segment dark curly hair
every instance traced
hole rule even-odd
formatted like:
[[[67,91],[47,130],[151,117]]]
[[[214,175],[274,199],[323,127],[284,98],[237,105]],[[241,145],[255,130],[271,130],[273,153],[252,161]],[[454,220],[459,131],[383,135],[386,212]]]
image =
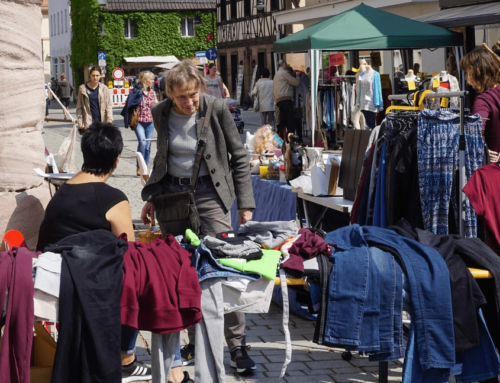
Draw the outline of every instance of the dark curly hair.
[[[490,88],[500,85],[500,65],[485,48],[481,47],[475,49],[462,58],[460,62],[460,67],[467,75],[466,80],[477,92],[481,93]]]

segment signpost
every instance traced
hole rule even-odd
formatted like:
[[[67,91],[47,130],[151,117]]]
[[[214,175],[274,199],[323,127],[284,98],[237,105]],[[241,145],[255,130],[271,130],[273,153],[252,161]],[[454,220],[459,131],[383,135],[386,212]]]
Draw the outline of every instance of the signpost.
[[[98,54],[98,66],[102,69],[104,70],[107,64],[107,60],[106,62],[107,57],[107,53],[104,51],[99,51]]]
[[[213,61],[217,59],[218,55],[218,51],[214,48],[208,48],[206,52],[206,58],[211,61]]]
[[[124,72],[123,69],[119,68],[115,68],[112,73],[113,78],[118,81],[123,80],[124,76]]]

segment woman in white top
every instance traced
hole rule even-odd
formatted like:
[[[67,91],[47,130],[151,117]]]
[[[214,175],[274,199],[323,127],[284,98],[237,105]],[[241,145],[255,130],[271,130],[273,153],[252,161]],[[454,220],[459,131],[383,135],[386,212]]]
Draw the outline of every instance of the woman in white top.
[[[253,90],[252,95],[257,98],[259,106],[259,110],[261,119],[261,124],[264,125],[268,124],[275,130],[276,121],[275,120],[275,107],[273,91],[273,80],[269,79],[270,73],[268,68],[263,68],[261,72],[261,78],[257,81]]]
[[[209,72],[205,79],[207,87],[207,93],[214,96],[218,98],[226,98],[227,96],[225,91],[225,87],[220,76],[216,74],[217,70],[215,63],[211,63],[208,67]]]

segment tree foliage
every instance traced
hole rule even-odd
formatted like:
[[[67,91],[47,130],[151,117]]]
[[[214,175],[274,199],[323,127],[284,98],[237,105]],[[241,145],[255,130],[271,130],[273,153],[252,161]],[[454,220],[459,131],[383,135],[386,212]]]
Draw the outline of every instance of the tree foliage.
[[[138,57],[147,55],[156,56],[174,55],[178,58],[193,57],[196,51],[209,49],[212,43],[206,43],[206,35],[212,32],[212,12],[200,13],[202,24],[195,26],[195,37],[182,37],[179,27],[182,18],[195,17],[196,11],[149,12],[109,13],[98,5],[97,0],[72,0],[72,10],[71,14],[73,35],[71,45],[72,49],[71,62],[76,83],[80,85],[83,81],[83,69],[86,65],[97,64],[97,52],[101,50],[107,52],[107,73],[120,65],[124,57]],[[136,37],[132,39],[125,38],[125,24],[128,19],[136,24]],[[104,29],[104,35],[99,36],[101,22]],[[213,31],[215,42],[216,40],[215,31]]]

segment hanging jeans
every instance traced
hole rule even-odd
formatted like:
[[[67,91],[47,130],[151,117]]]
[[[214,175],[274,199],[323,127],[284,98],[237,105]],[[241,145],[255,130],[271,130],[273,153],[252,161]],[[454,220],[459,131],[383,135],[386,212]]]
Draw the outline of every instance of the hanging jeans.
[[[423,110],[420,114],[418,122],[418,162],[419,180],[424,228],[436,234],[448,234],[448,214],[451,195],[455,196],[452,186],[454,173],[459,163],[458,145],[459,141],[459,115],[449,112]],[[465,116],[465,136],[466,142],[465,159],[466,175],[468,179],[476,169],[482,165],[484,145],[481,134],[481,119],[477,116]],[[476,215],[467,197],[465,201],[466,237],[476,237]],[[456,211],[456,204],[457,198],[453,198]]]
[[[467,382],[475,382],[497,377],[500,372],[500,362],[491,337],[486,326],[481,309],[478,309],[478,319],[480,334],[480,344],[474,348],[461,352],[456,355],[457,364],[451,370],[451,374],[456,375],[456,380],[458,383]],[[435,369],[424,371],[422,370],[417,357],[419,353],[415,343],[415,327],[412,321],[410,328],[410,333],[408,339],[407,352],[403,372],[403,383],[446,383],[449,381],[450,369]]]
[[[375,201],[373,215],[373,226],[376,226],[384,228],[387,227],[387,221],[386,198],[386,177],[387,173],[385,149],[386,145],[384,141],[381,148],[380,156],[377,181],[376,188]]]
[[[358,261],[349,272],[355,269],[360,269],[362,265],[367,265],[367,256],[361,252],[363,246],[368,243],[372,246],[383,245],[396,250],[400,255],[406,270],[412,306],[414,311],[412,319],[415,326],[418,352],[417,359],[423,370],[443,368],[448,369],[455,365],[455,357],[453,323],[449,277],[449,273],[445,262],[439,253],[431,247],[423,245],[415,241],[398,235],[393,231],[376,227],[352,225],[327,234],[325,240],[329,243],[339,243],[341,239],[345,242],[352,241],[356,247]],[[356,310],[359,298],[351,300],[352,310]],[[347,334],[352,337],[352,333],[349,328]],[[358,309],[357,317],[360,318]]]
[[[149,162],[151,150],[151,141],[144,141],[145,138],[150,138],[153,136],[154,128],[154,122],[139,122],[135,130],[135,132],[138,142],[138,146],[137,151],[141,153],[145,161],[146,165],[149,165]],[[137,166],[138,168],[138,163]]]

